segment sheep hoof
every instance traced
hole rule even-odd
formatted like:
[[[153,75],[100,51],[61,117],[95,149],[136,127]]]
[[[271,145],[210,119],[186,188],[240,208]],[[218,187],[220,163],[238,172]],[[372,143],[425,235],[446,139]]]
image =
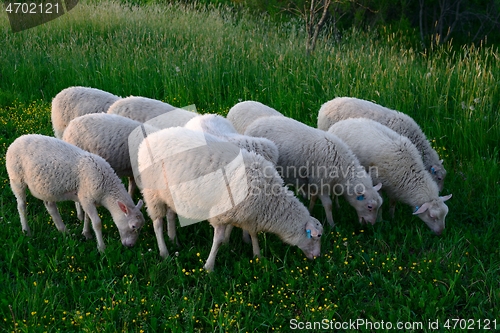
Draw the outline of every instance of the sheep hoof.
[[[93,238],[93,234],[90,232],[82,232],[82,235],[88,240]]]

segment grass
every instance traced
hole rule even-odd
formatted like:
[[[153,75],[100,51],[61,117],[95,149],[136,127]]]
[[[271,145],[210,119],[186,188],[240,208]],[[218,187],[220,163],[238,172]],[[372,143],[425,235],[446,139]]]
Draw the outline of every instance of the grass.
[[[291,331],[291,319],[304,323],[326,320],[339,323],[360,318],[372,323],[391,322],[423,323],[423,331],[430,331],[429,323],[439,320],[439,331],[453,331],[443,326],[448,319],[496,320],[499,328],[500,284],[499,181],[500,103],[499,54],[496,48],[473,46],[456,49],[446,46],[425,51],[412,47],[408,33],[350,31],[339,44],[323,38],[313,56],[305,57],[303,26],[298,22],[276,24],[231,9],[152,5],[138,8],[107,1],[82,1],[71,13],[34,29],[11,34],[6,15],[0,15],[0,110],[0,220],[2,224],[0,254],[0,331],[11,332],[116,332],[194,331],[239,332]],[[351,207],[341,200],[341,210],[334,210],[335,229],[325,226],[321,257],[310,263],[297,248],[290,247],[271,234],[259,234],[263,258],[253,260],[250,246],[240,243],[238,231],[228,246],[221,247],[213,274],[201,270],[211,246],[212,229],[206,222],[179,229],[181,248],[168,243],[170,258],[160,260],[151,222],[146,225],[135,248],[125,250],[107,211],[101,209],[107,251],[99,255],[95,241],[84,241],[71,203],[60,203],[61,214],[72,232],[66,237],[58,233],[40,200],[28,196],[28,215],[33,237],[24,237],[5,168],[5,150],[16,137],[29,132],[51,135],[50,102],[57,92],[72,85],[93,86],[122,96],[137,95],[160,99],[180,107],[194,103],[199,111],[224,114],[240,100],[254,99],[274,107],[289,116],[314,126],[320,105],[337,96],[356,96],[402,111],[415,118],[444,160],[448,173],[443,194],[453,193],[445,233],[436,238],[420,220],[411,216],[410,208],[399,205],[394,219],[371,226],[360,226]],[[324,221],[324,210],[318,205],[312,214]],[[374,331],[374,327],[362,326],[361,331]],[[405,331],[421,331],[416,324]]]

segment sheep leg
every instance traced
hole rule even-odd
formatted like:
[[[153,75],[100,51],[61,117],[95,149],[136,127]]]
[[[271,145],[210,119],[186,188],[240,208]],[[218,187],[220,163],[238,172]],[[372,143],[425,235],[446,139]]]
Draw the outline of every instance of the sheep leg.
[[[135,181],[133,177],[128,177],[128,192],[132,198],[133,196],[133,194],[137,186],[136,185]]]
[[[75,202],[75,208],[77,213],[77,217],[79,221],[83,221],[84,219],[84,215],[85,213],[83,211],[79,202]]]
[[[21,184],[11,181],[11,187],[17,201],[17,206],[20,217],[20,221],[22,226],[22,230],[29,236],[31,236],[31,232],[27,222],[26,201],[26,187]]]
[[[98,247],[97,245],[99,251],[102,252],[105,250],[105,246],[102,234],[102,223],[97,211],[97,208],[91,203],[81,203],[82,207],[84,211],[88,216],[92,222],[92,227],[95,233]]]
[[[250,237],[251,237],[253,252],[254,257],[260,257],[260,247],[258,241],[257,233],[255,232],[249,232]]]
[[[244,230],[243,229],[242,239],[245,243],[250,244],[252,241],[251,237],[248,231]]]
[[[225,244],[229,243],[230,236],[232,231],[234,227],[232,224],[228,224],[230,225],[227,225],[225,231],[225,235],[223,243]]]
[[[170,241],[174,243],[178,246],[180,245],[178,239],[176,235],[176,217],[177,215],[173,209],[169,208],[167,208],[167,216],[166,214],[167,222],[167,230]]]
[[[83,227],[82,235],[84,235],[87,240],[93,238],[93,236],[90,225],[89,220],[89,216],[85,213],[84,212]]]
[[[234,226],[230,224],[226,226],[225,234],[225,238],[223,243],[225,244],[229,243],[230,236]],[[242,237],[242,239],[245,243],[250,244],[251,242],[251,238],[248,232],[249,231],[243,230]]]
[[[313,210],[318,197],[318,195],[316,194],[312,194],[314,195],[311,195],[309,206],[309,211],[311,214]]]
[[[339,198],[338,200],[339,196],[335,195],[335,200],[336,208],[339,209],[340,209]]]
[[[396,204],[396,200],[392,199],[390,199],[389,202],[389,215],[392,220],[394,217]]]
[[[64,233],[68,232],[67,228],[63,222],[57,207],[56,202],[43,201],[47,210],[51,216],[55,224],[57,229],[61,232]]]
[[[335,225],[333,220],[332,209],[332,201],[329,195],[321,194],[320,193],[319,197],[324,207],[328,223],[329,223],[331,227],[334,227]]]
[[[154,231],[156,236],[157,242],[161,257],[164,258],[168,257],[169,253],[165,243],[163,232],[163,218],[159,217],[161,218],[158,218],[153,221]]]
[[[205,269],[210,272],[214,270],[215,259],[219,248],[223,241],[224,241],[226,225],[215,225],[214,228],[214,235],[212,247],[208,258],[204,266]]]

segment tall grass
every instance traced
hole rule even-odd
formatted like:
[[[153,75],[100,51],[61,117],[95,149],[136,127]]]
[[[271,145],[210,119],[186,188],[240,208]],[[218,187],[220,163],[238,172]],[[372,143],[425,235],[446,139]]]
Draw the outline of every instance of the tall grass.
[[[311,57],[305,55],[303,28],[299,21],[275,25],[264,16],[257,18],[231,9],[173,5],[128,6],[109,1],[82,1],[72,12],[41,26],[12,35],[5,15],[0,15],[0,157],[0,215],[2,244],[0,250],[0,330],[22,332],[45,331],[222,331],[290,331],[289,321],[351,320],[427,322],[439,320],[442,326],[448,318],[499,319],[499,207],[500,77],[498,49],[479,46],[456,49],[446,46],[424,51],[411,46],[407,33],[364,33],[353,30],[338,43],[322,39]],[[182,247],[168,246],[172,256],[165,260],[159,258],[151,223],[142,231],[139,243],[131,250],[124,250],[108,213],[102,210],[107,253],[99,255],[94,241],[84,242],[70,202],[60,204],[61,214],[72,232],[66,238],[58,233],[40,201],[29,196],[28,214],[34,237],[23,237],[15,202],[5,171],[5,150],[17,136],[27,133],[51,134],[50,101],[60,90],[73,85],[93,86],[122,96],[137,95],[160,99],[179,107],[195,103],[199,111],[224,114],[240,100],[254,99],[269,105],[294,118],[314,126],[320,105],[337,96],[356,96],[408,113],[419,123],[443,159],[448,173],[443,194],[453,193],[444,236],[436,237],[401,204],[394,220],[364,227],[357,225],[353,210],[344,201],[334,213],[336,229],[325,226],[322,257],[308,263],[298,249],[286,246],[274,235],[260,234],[263,259],[251,259],[251,249],[234,235],[231,243],[220,250],[213,275],[201,270],[210,248],[212,231],[207,222],[179,229]],[[318,206],[313,214],[324,221],[323,209]]]

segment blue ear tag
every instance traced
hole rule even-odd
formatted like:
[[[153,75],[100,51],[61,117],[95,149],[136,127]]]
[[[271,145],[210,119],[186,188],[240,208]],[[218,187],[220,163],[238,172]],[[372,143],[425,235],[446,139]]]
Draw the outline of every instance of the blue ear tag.
[[[311,238],[311,230],[308,229],[306,230],[307,238]]]
[[[435,168],[433,167],[431,167],[431,170],[432,174],[436,174]]]
[[[418,211],[419,207],[420,206],[416,206],[415,209],[414,213]]]
[[[364,200],[364,195],[360,195],[355,198],[360,201],[363,200]]]

